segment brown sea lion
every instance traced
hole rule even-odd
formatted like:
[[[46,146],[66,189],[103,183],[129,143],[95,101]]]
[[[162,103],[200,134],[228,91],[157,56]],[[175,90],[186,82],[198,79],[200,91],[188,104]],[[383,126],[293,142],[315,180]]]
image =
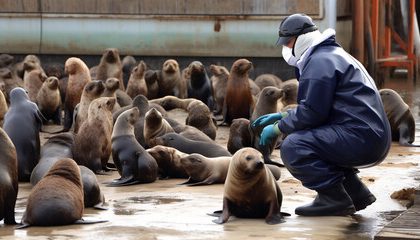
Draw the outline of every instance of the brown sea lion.
[[[152,108],[146,112],[144,122],[144,128],[143,130],[145,142],[147,146],[148,147],[152,147],[156,145],[155,140],[155,138],[174,131],[170,124],[164,119],[161,113],[154,108]]]
[[[189,154],[184,153],[174,148],[160,145],[157,145],[153,147],[146,150],[156,161],[158,165],[159,169],[159,175],[161,179],[174,178],[187,178],[188,176],[186,172],[182,166],[180,161],[182,157],[188,156]]]
[[[282,98],[280,99],[281,103],[282,104],[278,104],[278,108],[278,112],[282,111],[286,111],[282,109],[290,105],[294,105],[297,104],[297,97],[298,87],[299,83],[298,83],[297,79],[290,79],[288,80],[283,82],[280,87],[283,90],[284,94]],[[280,106],[281,108],[280,110],[279,108]]]
[[[14,57],[12,55],[6,54],[0,54],[0,68],[8,67],[12,67],[11,66],[14,62]]]
[[[73,123],[73,115],[74,109],[79,102],[80,102],[83,91],[85,85],[91,81],[91,77],[89,71],[89,69],[83,61],[78,58],[72,57],[67,59],[65,63],[65,72],[69,75],[67,83],[65,99],[64,110],[65,115],[64,126],[64,131],[68,131],[71,127]]]
[[[23,87],[23,81],[14,75],[12,71],[10,69],[6,68],[0,68],[0,82],[1,88],[3,92],[7,102],[10,103],[10,91],[14,88],[19,87]]]
[[[252,66],[252,63],[246,59],[240,59],[235,61],[231,68],[230,75],[228,81],[227,87],[226,94],[223,107],[223,124],[227,124],[230,125],[233,119],[238,118],[247,118],[247,119],[251,116],[254,105],[254,101],[251,92],[248,79],[248,73]]]
[[[123,80],[122,65],[119,54],[119,50],[115,48],[108,48],[103,52],[96,74],[96,79],[104,81],[109,78],[113,77],[117,78],[120,82],[119,86],[121,90],[125,91]]]
[[[394,141],[398,141],[400,145],[405,146],[420,146],[418,145],[413,145],[415,138],[415,133],[416,127],[414,118],[411,112],[409,107],[397,92],[391,89],[380,89],[379,91],[384,107],[388,119],[391,127],[392,139]]]
[[[57,77],[52,76],[48,78],[43,82],[42,86],[38,92],[37,97],[37,104],[41,113],[44,117],[44,122],[45,124],[48,120],[52,120],[54,124],[61,125],[61,98],[59,88],[59,81]]]
[[[29,98],[32,102],[37,103],[37,97],[38,93],[41,88],[43,83],[46,79],[46,76],[41,69],[34,69],[29,71],[25,71],[25,75],[23,80],[24,82],[24,88],[28,93]]]
[[[174,59],[167,59],[163,64],[161,72],[161,76],[158,78],[159,92],[158,97],[163,97],[167,95],[172,95],[177,96],[178,90],[178,85],[180,84],[181,74],[178,62]]]
[[[16,224],[15,219],[15,205],[17,197],[18,191],[18,164],[17,155],[15,147],[13,143],[5,131],[0,127],[0,192],[0,220],[4,219],[4,224]]]
[[[222,112],[224,100],[226,94],[228,78],[229,78],[229,71],[226,67],[219,65],[212,64],[211,66],[210,64],[210,72],[213,74],[210,79],[212,83],[213,92],[214,96],[215,104],[215,114],[221,114]]]
[[[250,120],[243,118],[238,118],[233,120],[229,130],[229,136],[227,144],[227,148],[230,153],[233,154],[240,149],[246,147],[250,147],[252,146],[252,142],[251,135],[249,129]]]
[[[252,79],[248,79],[250,85],[251,93],[253,96],[257,96],[261,91],[262,90]]]
[[[122,107],[126,106],[132,103],[132,98],[124,91],[120,89],[118,89],[115,93],[117,97],[117,103]]]
[[[266,223],[271,224],[276,224],[284,222],[283,216],[280,210],[282,203],[282,193],[277,183],[269,169],[265,165],[261,154],[258,150],[251,148],[243,148],[233,155],[229,165],[227,176],[224,186],[223,205],[223,209],[221,215],[214,222],[220,224],[226,223],[231,215],[241,218],[265,218]]]
[[[145,72],[147,69],[147,67],[144,61],[140,61],[138,65],[134,67],[132,71],[127,85],[126,92],[131,98],[133,98],[140,94],[147,96],[148,94],[148,90],[147,85],[145,79]]]
[[[133,68],[137,65],[136,63],[136,59],[132,56],[130,55],[126,55],[121,61],[122,67],[123,79],[124,87],[127,88],[128,81]]]
[[[8,110],[8,105],[6,99],[2,90],[0,90],[0,125],[2,128],[3,124],[5,115]]]
[[[122,113],[117,119],[112,135],[112,156],[121,178],[111,182],[111,186],[135,184],[136,183],[148,183],[153,182],[156,180],[158,172],[158,166],[155,159],[136,141],[134,134],[134,125],[138,120],[140,116],[139,110],[134,107]]]
[[[5,116],[3,128],[12,141],[16,148],[18,163],[18,171],[19,181],[29,181],[30,176],[33,169],[39,161],[40,151],[40,139],[39,135],[42,125],[42,119],[41,114],[36,104],[30,101],[26,91],[22,88],[13,88],[10,94],[11,105]]]
[[[210,110],[213,111],[214,107],[213,89],[210,80],[208,76],[204,65],[199,61],[194,61],[189,65],[188,69],[190,76],[188,84],[188,98],[194,98],[200,100],[207,105]]]
[[[263,89],[268,86],[279,87],[281,87],[282,81],[280,78],[273,74],[269,74],[265,73],[267,74],[262,74],[256,77],[254,81],[257,86],[261,89]]]
[[[80,170],[76,163],[71,159],[65,158],[59,160],[54,164],[43,178],[33,188],[28,197],[26,209],[22,219],[22,223],[25,226],[33,225],[38,226],[52,226],[72,224],[81,219],[84,211],[84,201]]]
[[[163,107],[164,109],[168,111],[171,110],[178,108],[183,109],[187,111],[189,104],[194,101],[199,101],[196,99],[192,98],[188,98],[182,99],[175,96],[168,95],[168,96],[163,97],[154,99],[149,101],[150,103],[154,103],[159,105]]]
[[[145,76],[144,76],[147,88],[147,97],[149,100],[157,98],[159,94],[159,88],[158,79],[161,74],[160,70],[146,70],[145,72]]]
[[[112,119],[112,110],[116,101],[115,98],[100,97],[100,98],[93,100],[89,106],[87,120],[83,122],[75,138],[74,155],[74,160],[79,164],[87,167],[96,173],[102,173],[102,170],[109,171],[107,164],[111,154],[111,137],[113,124]]]
[[[188,139],[177,133],[168,133],[155,139],[155,143],[158,145],[162,145],[166,146],[173,147],[182,152],[191,154],[192,153],[198,153],[207,157],[231,156],[231,155],[225,148],[218,144],[214,142],[196,141]]]
[[[77,134],[79,130],[79,129],[83,123],[88,117],[88,115],[89,107],[92,101],[100,97],[103,93],[105,89],[105,86],[103,82],[99,80],[93,80],[95,81],[91,81],[85,85],[81,98],[80,102],[78,106],[77,114],[75,114],[75,119],[73,132]]]
[[[204,133],[212,139],[214,140],[216,139],[217,125],[212,113],[208,107],[207,105],[200,101],[193,101],[187,106],[188,115],[186,119],[186,124],[195,127]]]
[[[108,78],[105,82],[104,86],[105,86],[104,92],[101,95],[101,97],[109,97],[116,98],[117,100],[117,95],[116,93],[119,89],[119,83],[120,85],[119,79],[111,77],[113,78]],[[121,108],[117,101],[114,106],[114,108],[112,112],[114,112],[120,109]]]

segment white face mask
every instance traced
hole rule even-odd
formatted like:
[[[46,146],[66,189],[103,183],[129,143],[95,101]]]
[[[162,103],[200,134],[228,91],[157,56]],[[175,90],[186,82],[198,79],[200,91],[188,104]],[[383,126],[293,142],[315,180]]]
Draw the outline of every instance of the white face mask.
[[[298,59],[294,56],[293,56],[292,52],[292,48],[286,47],[288,46],[283,45],[282,52],[283,57],[286,62],[290,65],[292,66],[296,66],[297,64]]]

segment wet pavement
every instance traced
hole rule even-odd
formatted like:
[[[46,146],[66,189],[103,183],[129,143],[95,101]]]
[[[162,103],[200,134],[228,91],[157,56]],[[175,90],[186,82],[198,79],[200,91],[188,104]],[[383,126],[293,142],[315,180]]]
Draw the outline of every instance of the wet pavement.
[[[284,223],[276,225],[267,225],[263,219],[242,219],[231,217],[227,223],[220,225],[211,222],[215,218],[206,214],[222,209],[223,184],[191,187],[180,185],[185,179],[158,180],[153,183],[119,187],[107,187],[106,183],[119,177],[116,171],[109,175],[98,175],[98,180],[105,195],[108,210],[85,209],[84,219],[108,220],[104,223],[62,226],[58,227],[32,227],[24,229],[14,229],[14,226],[6,226],[0,223],[0,239],[163,239],[299,239],[371,239],[383,226],[391,221],[397,214],[406,209],[405,204],[389,197],[395,191],[420,185],[420,148],[412,147],[402,147],[394,143],[386,159],[380,165],[361,170],[360,176],[377,198],[377,201],[366,209],[358,212],[354,216],[342,217],[301,217],[294,214],[295,208],[312,200],[316,193],[305,188],[283,168],[282,175],[278,182],[283,193],[283,203],[281,211],[293,214]],[[394,82],[388,84],[399,92],[410,106],[417,123],[419,123],[420,88],[404,81],[398,85]],[[20,221],[25,208],[27,197],[31,189],[30,183],[20,183],[16,211],[16,220]],[[220,127],[217,134],[217,141],[225,147],[228,137],[228,127]],[[182,121],[186,114],[180,110],[174,110],[168,114]],[[420,125],[416,126],[416,144],[420,143]],[[279,159],[279,151],[275,150],[274,159]]]

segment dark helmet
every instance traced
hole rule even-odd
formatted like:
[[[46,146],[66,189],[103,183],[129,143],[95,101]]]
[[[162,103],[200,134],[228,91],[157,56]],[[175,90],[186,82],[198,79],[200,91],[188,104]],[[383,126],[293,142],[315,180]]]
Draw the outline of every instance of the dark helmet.
[[[310,17],[304,14],[301,14],[297,13],[299,14],[294,14],[287,17],[281,22],[279,29],[279,37],[276,43],[276,45],[282,45],[287,44],[289,40],[293,37],[310,32],[314,31],[318,29],[316,25],[315,25]]]

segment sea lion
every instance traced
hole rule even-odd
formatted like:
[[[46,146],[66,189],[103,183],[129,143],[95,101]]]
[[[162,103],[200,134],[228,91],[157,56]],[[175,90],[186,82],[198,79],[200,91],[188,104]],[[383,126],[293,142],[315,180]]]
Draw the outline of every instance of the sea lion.
[[[38,93],[47,77],[46,76],[41,69],[33,69],[31,70],[26,70],[25,73],[23,81],[24,81],[24,89],[28,92],[29,100],[35,103],[37,103],[37,97]]]
[[[8,105],[6,99],[2,90],[0,90],[0,126],[2,127],[4,122],[4,118],[6,113],[8,110]]]
[[[144,122],[144,128],[143,130],[145,142],[147,146],[148,147],[152,147],[156,145],[155,140],[156,137],[161,136],[167,133],[174,132],[174,131],[170,124],[163,118],[161,113],[154,108],[152,108],[146,112]]]
[[[14,88],[19,87],[23,87],[23,82],[18,77],[14,76],[13,72],[10,69],[6,68],[0,68],[0,82],[1,88],[3,92],[6,99],[7,103],[10,103],[10,91]]]
[[[13,143],[5,131],[0,127],[0,192],[0,220],[4,219],[4,224],[16,224],[15,219],[15,205],[17,197],[18,191],[18,164],[17,155],[15,147]]]
[[[391,89],[381,89],[379,91],[384,107],[388,119],[391,127],[392,137],[392,141],[398,141],[400,145],[405,146],[419,146],[411,144],[415,141],[415,131],[416,127],[414,118],[411,112],[409,107],[397,92]]]
[[[104,86],[106,87],[101,95],[101,97],[110,97],[118,99],[117,98],[116,90],[117,91],[118,91],[120,82],[119,81],[117,78],[111,77],[106,80]],[[117,101],[114,106],[114,108],[112,112],[114,112],[121,108]]]
[[[230,162],[226,179],[224,186],[223,205],[223,209],[221,214],[218,219],[212,221],[219,224],[226,223],[231,215],[241,218],[265,218],[266,223],[271,224],[276,224],[284,222],[283,215],[280,211],[282,203],[282,193],[276,181],[270,171],[264,163],[262,155],[258,150],[251,148],[243,148],[235,153]]]
[[[157,104],[161,106],[166,110],[168,111],[171,110],[178,108],[183,109],[187,111],[189,104],[194,101],[198,101],[197,99],[193,98],[188,98],[182,99],[175,96],[168,95],[168,96],[163,97],[154,99],[149,101],[149,103],[153,103]]]
[[[118,89],[115,93],[117,97],[117,103],[122,107],[126,106],[132,103],[132,98],[124,91],[120,89]]]
[[[269,74],[265,73],[267,74],[262,74],[256,77],[254,81],[257,86],[261,89],[263,89],[268,86],[279,87],[281,86],[282,82],[282,81],[280,78],[273,74]]]
[[[194,153],[183,157],[182,157],[180,161],[182,166],[189,177],[188,181],[183,183],[183,184],[191,186],[206,185],[218,183],[224,183],[226,179],[229,164],[231,160],[231,156],[227,156],[208,158],[200,154]]]
[[[182,152],[191,154],[192,153],[198,153],[207,157],[231,156],[231,154],[224,148],[220,145],[214,142],[195,141],[188,139],[177,133],[168,133],[155,139],[155,143],[158,145],[162,145],[166,146],[173,147]]]
[[[130,75],[130,77],[127,84],[126,93],[132,98],[133,98],[140,94],[147,96],[148,92],[147,85],[145,79],[145,72],[147,68],[145,63],[144,61],[140,61],[138,65],[134,67]]]
[[[127,88],[128,81],[133,68],[137,65],[136,63],[136,59],[132,56],[130,55],[128,55],[124,57],[121,62],[122,66],[123,79],[124,87]]]
[[[61,125],[61,98],[59,88],[59,81],[57,77],[52,76],[47,78],[43,83],[42,86],[38,92],[37,97],[37,104],[41,113],[45,118],[43,123],[48,123],[48,120],[52,120],[54,124]]]
[[[98,181],[94,172],[88,168],[84,166],[79,165],[82,181],[83,186],[84,202],[84,208],[88,208],[92,207],[98,209],[105,210],[108,209],[104,206],[105,202],[105,198],[100,188]]]
[[[64,127],[63,131],[68,131],[71,127],[73,123],[73,113],[76,106],[81,100],[81,98],[85,85],[91,81],[91,77],[89,71],[89,69],[83,61],[79,58],[71,57],[66,60],[65,65],[65,72],[69,75],[67,83],[65,99],[64,108],[65,118],[64,123]]]
[[[195,127],[204,133],[212,139],[215,140],[216,138],[217,125],[212,113],[208,107],[207,105],[200,101],[193,101],[187,106],[188,115],[186,119],[186,124]]]
[[[185,170],[182,166],[180,161],[182,157],[188,156],[189,154],[184,153],[174,148],[160,145],[157,145],[153,147],[146,150],[156,161],[158,165],[160,179],[175,178],[187,178],[188,176]]]
[[[250,120],[243,118],[238,118],[233,120],[229,130],[229,136],[227,144],[227,148],[230,153],[233,154],[240,149],[246,147],[250,147],[252,146],[252,142],[251,135],[249,129]]]
[[[88,117],[88,110],[91,102],[101,96],[105,89],[105,87],[104,83],[100,80],[95,80],[87,83],[83,89],[83,93],[82,93],[80,102],[78,106],[77,114],[75,114],[74,129],[73,128],[74,133],[78,133],[79,129],[83,123]]]
[[[125,91],[123,80],[122,64],[120,59],[119,52],[117,48],[108,48],[103,52],[96,74],[96,79],[104,81],[109,78],[113,77],[117,78],[120,82],[119,86],[122,91]]]
[[[261,91],[262,90],[252,79],[248,79],[250,85],[251,93],[254,96],[258,96],[258,95]]]
[[[115,98],[100,97],[100,98],[93,100],[89,106],[87,120],[83,122],[75,138],[74,155],[74,160],[79,164],[87,167],[96,173],[102,173],[102,170],[109,171],[107,164],[111,154],[111,137],[113,124],[112,119],[112,110],[116,101]]]
[[[210,64],[210,72],[213,74],[210,79],[212,83],[212,85],[215,103],[215,114],[221,114],[222,112],[224,100],[226,94],[227,84],[229,76],[229,71],[226,67],[219,65],[212,64],[211,66]]]
[[[238,118],[245,118],[249,119],[251,115],[254,105],[254,100],[252,96],[249,84],[248,77],[248,73],[252,66],[252,63],[246,59],[240,59],[235,61],[231,68],[227,86],[226,95],[224,100],[223,111],[223,124],[227,124],[230,125],[233,119]]]
[[[46,64],[44,65],[43,63],[42,67],[44,70],[46,76],[51,77],[55,77],[59,79],[65,77],[64,66],[64,64],[63,63],[53,62],[51,63]]]
[[[39,161],[40,151],[40,141],[39,132],[42,126],[42,119],[41,114],[36,104],[30,101],[26,91],[22,88],[16,88],[11,91],[10,96],[11,103],[8,111],[5,116],[3,128],[10,138],[15,146],[17,152],[19,181],[29,181],[30,176],[33,169]]]
[[[45,176],[33,188],[28,197],[26,210],[22,218],[22,224],[25,226],[33,225],[40,226],[54,226],[71,224],[81,219],[84,211],[84,205],[83,186],[82,186],[80,170],[76,163],[71,159],[65,158],[57,161],[50,169]]]
[[[6,54],[0,54],[0,68],[11,67],[11,66],[14,62],[14,57],[12,55]]]
[[[157,98],[159,93],[159,88],[158,79],[161,74],[160,70],[146,70],[144,76],[147,88],[147,97],[149,100]]]
[[[112,134],[112,156],[121,178],[111,182],[110,186],[126,185],[138,183],[148,183],[153,182],[156,180],[158,172],[158,166],[155,159],[136,141],[134,134],[134,125],[138,120],[140,116],[139,110],[134,107],[122,113],[117,119]]]
[[[195,98],[202,101],[203,103],[207,105],[210,110],[213,111],[214,106],[213,91],[211,83],[204,66],[201,62],[197,61],[193,61],[188,67],[188,69],[190,76],[188,84],[188,98]]]
[[[282,108],[277,110],[279,111],[286,111],[282,109],[290,105],[294,105],[297,104],[297,97],[298,87],[299,83],[298,83],[297,79],[290,79],[288,80],[283,82],[280,87],[283,91],[284,94],[282,98],[280,99],[281,103],[282,104],[278,104],[278,108],[280,107]]]
[[[180,84],[181,74],[178,62],[174,59],[169,59],[164,62],[162,67],[161,74],[158,79],[159,91],[158,97],[163,97],[167,95],[173,95],[178,97],[177,93],[179,93],[178,88],[179,82]]]

